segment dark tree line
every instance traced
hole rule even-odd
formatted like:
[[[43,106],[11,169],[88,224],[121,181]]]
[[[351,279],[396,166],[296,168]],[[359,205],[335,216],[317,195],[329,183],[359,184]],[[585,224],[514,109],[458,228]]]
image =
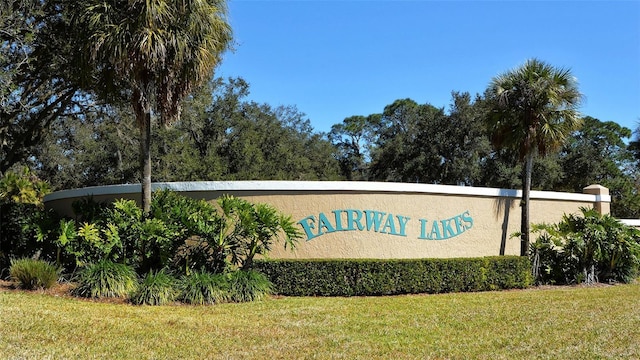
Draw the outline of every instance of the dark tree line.
[[[449,110],[428,104],[419,104],[410,99],[400,99],[388,105],[378,114],[352,116],[333,126],[329,136],[336,148],[336,154],[343,177],[350,180],[393,181],[506,188],[521,188],[523,168],[518,152],[507,149],[497,150],[490,145],[490,135],[483,122],[487,115],[487,105],[484,96],[471,97],[468,93],[453,92]],[[582,120],[582,126],[570,134],[558,150],[544,157],[533,156],[532,188],[538,190],[581,192],[584,187],[593,184],[600,184],[609,188],[613,199],[612,211],[615,216],[626,218],[640,217],[640,204],[637,154],[637,141],[632,141],[632,131],[612,121],[604,122],[586,115]]]
[[[159,127],[152,134],[153,181],[240,180],[248,179],[269,180],[340,180],[338,165],[333,158],[333,145],[321,135],[313,132],[308,119],[294,107],[274,107],[244,100],[250,88],[243,79],[216,80],[187,100],[180,120],[171,127]],[[44,141],[36,147],[29,161],[43,179],[47,179],[57,189],[99,185],[139,182],[138,161],[138,139],[134,121],[128,108],[105,111],[99,119],[76,116],[63,117],[56,122]]]
[[[355,115],[335,124],[328,134],[315,132],[304,114],[293,107],[277,107],[248,101],[249,85],[242,78],[232,79],[213,79],[202,89],[194,89],[182,104],[180,116],[171,127],[162,127],[161,114],[152,112],[151,155],[154,181],[223,180],[258,179],[392,181],[514,188],[522,188],[523,168],[519,151],[494,148],[485,123],[491,108],[489,93],[474,96],[463,92],[453,92],[448,108],[418,103],[411,99],[399,99],[381,108],[381,113]],[[1,2],[0,8],[0,174],[26,164],[56,189],[108,184],[140,182],[140,136],[135,114],[127,99],[127,86],[106,101],[100,83],[84,81],[77,70],[83,55],[71,40],[82,38],[66,11],[75,7],[73,0],[23,1]],[[587,116],[582,119],[583,125],[568,136],[558,150],[543,157],[534,155],[532,166],[532,189],[580,192],[584,186],[597,183],[610,188],[613,199],[613,214],[620,217],[639,217],[638,175],[639,143],[630,130],[610,121],[602,121]],[[103,63],[93,80],[109,75]]]

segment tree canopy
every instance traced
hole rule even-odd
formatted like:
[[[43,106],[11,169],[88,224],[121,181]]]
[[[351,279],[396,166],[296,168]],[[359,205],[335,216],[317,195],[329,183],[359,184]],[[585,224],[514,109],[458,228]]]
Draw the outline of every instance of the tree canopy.
[[[632,131],[613,122],[583,117],[583,127],[574,131],[567,120],[574,109],[562,96],[572,97],[576,90],[569,71],[555,68],[538,60],[530,61],[531,72],[519,68],[496,77],[495,86],[478,95],[454,91],[447,107],[405,98],[380,106],[380,112],[337,119],[328,134],[315,132],[305,114],[294,106],[276,106],[248,101],[249,83],[242,78],[214,79],[213,68],[230,44],[230,29],[225,21],[224,2],[113,1],[101,7],[102,2],[16,0],[0,3],[0,66],[0,175],[27,165],[56,189],[109,184],[141,182],[139,148],[148,140],[149,166],[155,167],[153,181],[226,180],[254,179],[395,181],[511,188],[525,187],[527,163],[521,161],[529,149],[536,154],[531,162],[531,189],[580,192],[585,185],[599,183],[611,189],[613,215],[621,217],[640,217],[638,164],[640,144],[636,137],[627,145]],[[540,118],[529,117],[524,127],[519,121],[527,106],[543,104]],[[207,36],[204,27],[211,15],[220,37]],[[137,135],[142,114],[154,132]],[[189,40],[211,45],[213,50],[205,55]],[[560,91],[544,95],[537,94],[556,85]],[[185,40],[196,28],[203,37]],[[487,130],[484,119],[493,121]],[[531,80],[535,86],[523,87]],[[179,17],[185,21],[173,25]]]
[[[58,3],[49,1],[27,0],[15,0],[0,2],[0,164],[0,176],[16,164],[23,162],[29,157],[34,147],[41,142],[50,125],[60,117],[72,113],[86,113],[91,111],[92,101],[88,95],[80,91],[74,65],[77,58],[77,51],[69,40],[75,30],[70,27],[68,20]]]

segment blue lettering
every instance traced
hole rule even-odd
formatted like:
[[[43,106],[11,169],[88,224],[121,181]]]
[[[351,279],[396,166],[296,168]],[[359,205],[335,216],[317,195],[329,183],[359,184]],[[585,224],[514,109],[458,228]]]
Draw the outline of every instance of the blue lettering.
[[[420,223],[420,234],[419,239],[424,240],[426,240],[431,239],[427,237],[426,230],[427,225],[428,221],[427,219],[419,219]]]
[[[331,224],[324,213],[319,213],[318,230],[317,236],[324,234],[323,229],[323,228],[326,229],[326,233],[331,233],[336,231],[334,227]]]
[[[304,231],[307,237],[307,241],[308,241],[318,236],[313,234],[312,229],[314,229],[315,217],[311,215],[307,217],[298,222],[303,228]]]
[[[432,240],[441,240],[442,238],[441,233],[440,235],[440,230],[438,226],[438,222],[434,220],[432,224],[432,227],[431,232],[427,238],[427,239]]]
[[[468,210],[461,214],[461,216],[463,221],[467,222],[466,229],[469,229],[473,227],[473,220],[471,216],[469,211]]]
[[[342,227],[342,221],[341,214],[342,210],[335,210],[331,212],[334,213],[335,217],[336,231],[342,231],[346,230]]]
[[[458,235],[465,231],[466,229],[462,223],[461,220],[461,215],[458,215],[453,218],[454,220],[457,232],[456,235]]]
[[[444,239],[446,239],[454,236],[458,234],[454,233],[453,229],[451,226],[451,220],[453,219],[445,219],[447,220],[442,220],[440,221],[442,225],[443,230],[443,234],[442,235]]]
[[[395,228],[395,224],[393,220],[393,215],[391,214],[390,213],[387,217],[385,224],[382,230],[381,229],[381,233],[388,233],[394,235],[398,235]]]
[[[366,222],[366,227],[367,231],[369,231],[373,228],[375,232],[379,232],[382,224],[382,220],[384,216],[387,213],[383,212],[369,210],[365,210]]]
[[[410,217],[388,213],[376,210],[363,210],[348,209],[344,210],[331,210],[332,215],[328,216],[321,211],[317,217],[312,215],[306,217],[298,222],[303,229],[308,241],[322,235],[340,231],[370,231],[399,236],[407,236],[407,227]],[[474,221],[468,210],[460,214],[445,220],[435,220],[419,219],[420,229],[418,239],[425,240],[441,240],[450,238],[460,235],[473,227]]]
[[[396,215],[397,218],[400,226],[400,231],[399,235],[402,236],[407,236],[406,233],[406,225],[410,219],[409,217],[405,217],[400,215]]]
[[[361,222],[362,218],[362,212],[358,210],[344,210],[345,213],[346,211],[347,217],[347,226],[348,226],[346,230],[356,230],[356,228],[361,231],[364,230],[364,226]]]

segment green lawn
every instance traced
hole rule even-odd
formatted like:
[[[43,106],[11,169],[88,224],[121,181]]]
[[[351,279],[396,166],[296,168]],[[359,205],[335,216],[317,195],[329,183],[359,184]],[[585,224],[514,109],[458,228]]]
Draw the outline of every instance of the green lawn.
[[[322,298],[273,298],[262,302],[208,306],[174,306],[150,307],[94,302],[35,293],[0,290],[0,358],[80,358],[305,359],[532,359],[603,359],[640,359],[640,284],[611,286],[534,289],[498,292],[380,297]]]

